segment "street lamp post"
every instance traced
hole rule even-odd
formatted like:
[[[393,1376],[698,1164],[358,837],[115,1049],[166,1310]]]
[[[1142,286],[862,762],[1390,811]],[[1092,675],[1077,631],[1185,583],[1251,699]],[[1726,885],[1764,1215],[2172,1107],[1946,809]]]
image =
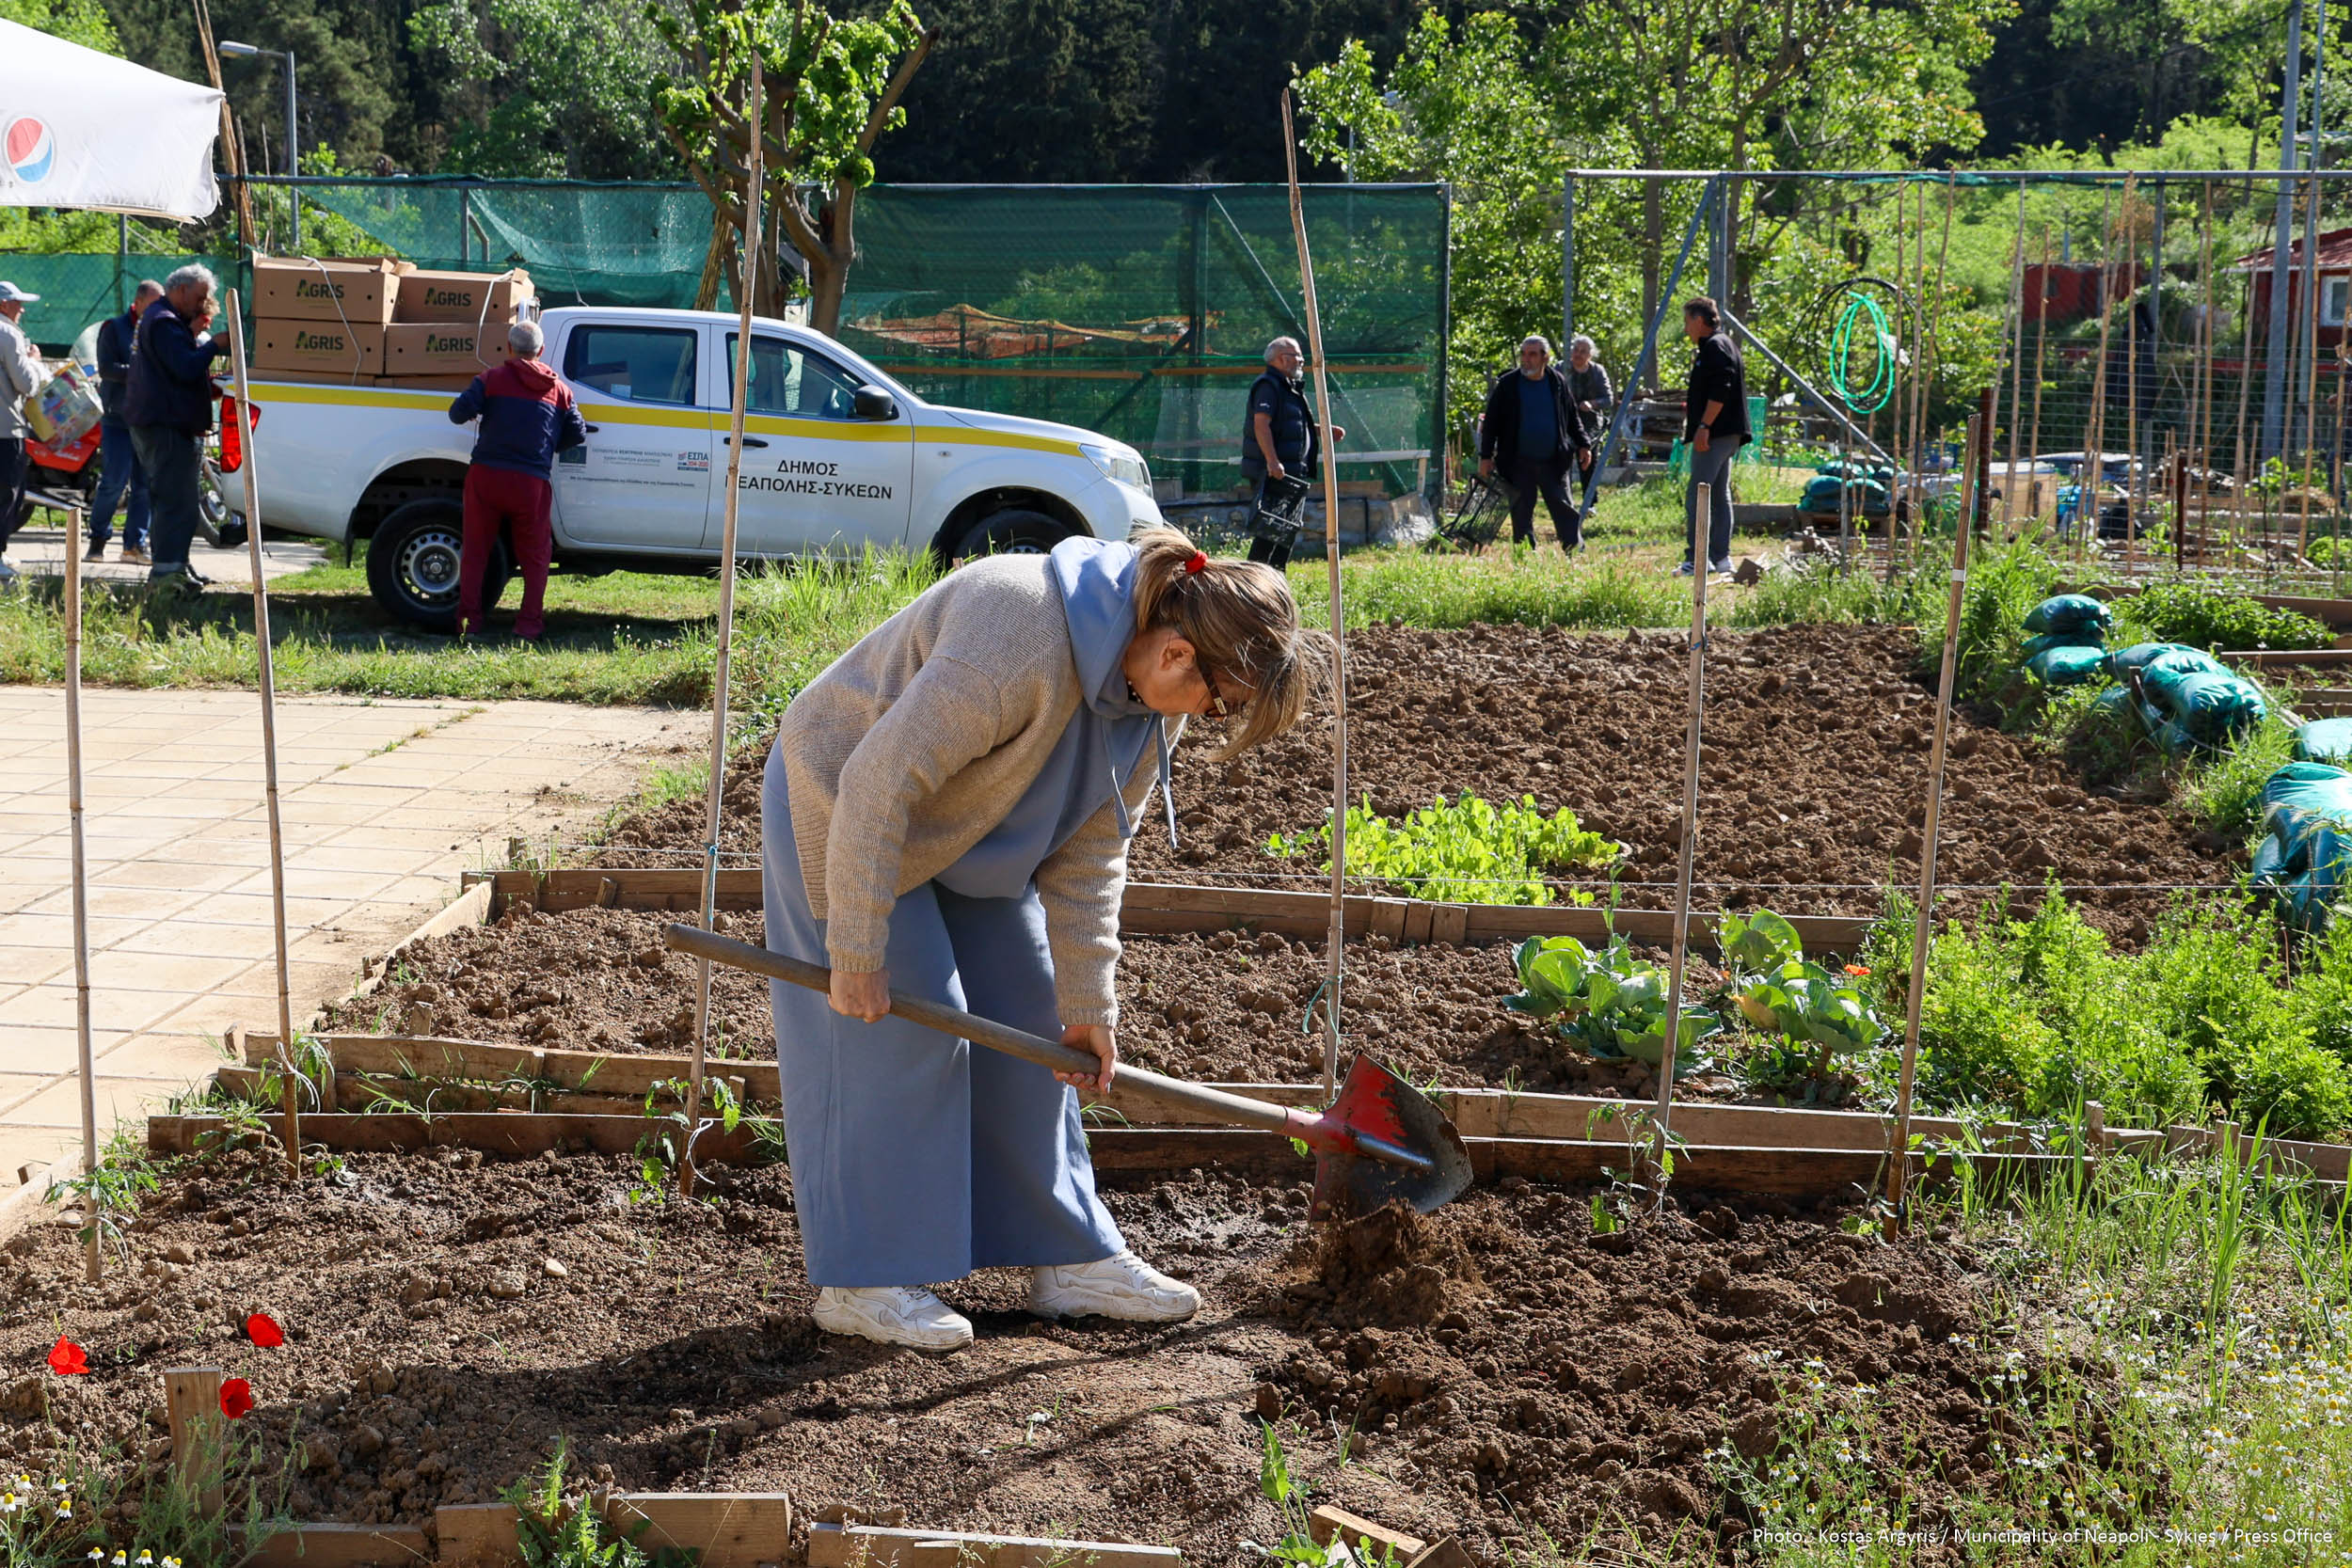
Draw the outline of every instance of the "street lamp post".
[[[290,176],[298,175],[295,56],[292,51],[272,51],[237,41],[222,41],[217,46],[218,55],[230,57],[273,57],[283,61],[285,92],[284,119],[285,172]],[[301,247],[301,239],[298,187],[289,185],[290,221],[289,249],[298,253]]]

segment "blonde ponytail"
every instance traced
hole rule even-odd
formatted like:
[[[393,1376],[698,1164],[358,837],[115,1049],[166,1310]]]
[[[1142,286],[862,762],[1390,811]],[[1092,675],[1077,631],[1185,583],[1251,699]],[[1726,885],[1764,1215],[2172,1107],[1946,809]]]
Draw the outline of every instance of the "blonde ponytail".
[[[1297,606],[1283,574],[1262,563],[1204,558],[1197,571],[1192,564],[1202,554],[1185,533],[1161,527],[1142,533],[1133,541],[1138,553],[1135,598],[1138,633],[1167,626],[1190,642],[1209,667],[1248,686],[1252,694],[1235,733],[1215,757],[1220,761],[1294,728],[1330,674],[1333,643],[1327,634],[1301,628]]]

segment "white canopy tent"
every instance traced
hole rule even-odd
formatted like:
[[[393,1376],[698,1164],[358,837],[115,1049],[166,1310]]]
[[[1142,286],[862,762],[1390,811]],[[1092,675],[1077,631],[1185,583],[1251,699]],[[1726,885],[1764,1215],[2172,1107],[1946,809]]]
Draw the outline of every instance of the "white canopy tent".
[[[219,204],[212,150],[220,127],[221,92],[73,44],[12,22],[0,20],[0,206],[95,210],[189,222],[208,217]]]

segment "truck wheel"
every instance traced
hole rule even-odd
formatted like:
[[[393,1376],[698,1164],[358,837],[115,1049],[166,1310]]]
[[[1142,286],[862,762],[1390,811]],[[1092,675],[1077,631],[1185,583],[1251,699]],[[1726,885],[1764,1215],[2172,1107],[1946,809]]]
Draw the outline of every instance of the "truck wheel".
[[[1043,554],[1073,532],[1068,525],[1045,514],[1028,509],[1007,509],[985,517],[967,531],[955,552],[957,562],[986,554]]]
[[[373,597],[394,616],[429,631],[455,631],[463,522],[462,509],[456,501],[422,498],[397,508],[381,522],[370,542],[366,567]],[[485,565],[483,584],[484,607],[494,606],[511,573],[509,560],[502,541]]]

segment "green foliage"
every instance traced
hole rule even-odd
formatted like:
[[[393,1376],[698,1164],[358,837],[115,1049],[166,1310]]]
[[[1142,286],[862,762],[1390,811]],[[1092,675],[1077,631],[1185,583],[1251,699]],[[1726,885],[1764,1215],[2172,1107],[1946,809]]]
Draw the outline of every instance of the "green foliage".
[[[1596,955],[1573,937],[1531,938],[1517,950],[1515,959],[1522,990],[1504,1005],[1531,1017],[1555,1020],[1558,1031],[1601,1057],[1629,1057],[1656,1068],[1663,1058],[1670,978],[1661,968],[1637,958],[1621,937]],[[1700,1070],[1707,1065],[1692,1048],[1721,1031],[1721,1022],[1710,1011],[1685,1004],[1677,1042],[1677,1078]]]
[[[2341,1126],[2346,1078],[2341,1030],[2328,1027],[2352,981],[2331,971],[2334,949],[2291,976],[2279,958],[2275,923],[2240,896],[2182,897],[2137,954],[2118,951],[2054,888],[2026,919],[1987,915],[1972,928],[1955,922],[1933,939],[1922,1011],[1920,1103],[1943,1108],[1979,1104],[2030,1119],[2062,1115],[2084,1100],[2100,1101],[2112,1123],[2158,1126],[2200,1119],[2207,1103],[2220,1104],[2249,1125],[2265,1114],[2279,1135],[2323,1135]],[[1911,935],[1908,912],[1895,911],[1874,934],[1872,955],[1885,974],[1903,972]]]
[[[682,167],[654,119],[652,85],[676,73],[680,61],[644,23],[633,0],[441,0],[408,18],[408,41],[424,62],[446,77],[453,121],[448,154],[454,169],[494,177],[675,180]]]
[[[1994,701],[2016,678],[2026,614],[2052,592],[2059,578],[2058,562],[2029,543],[1973,550],[1962,607],[1955,700],[1963,703]],[[1947,608],[1945,594],[1932,594],[1923,606],[1920,626],[1923,669],[1931,675],[1939,677]],[[1923,550],[1922,580],[1942,577],[1941,560]]]
[[[1790,921],[1768,909],[1747,917],[1729,911],[1718,918],[1717,941],[1727,967],[1736,974],[1768,974],[1802,958],[1802,938]]]
[[[1623,853],[1623,846],[1580,827],[1574,813],[1563,807],[1546,817],[1530,796],[1498,807],[1474,795],[1417,809],[1399,823],[1373,815],[1369,801],[1349,808],[1345,823],[1347,875],[1389,881],[1406,896],[1464,903],[1541,905],[1553,901],[1545,878],[1604,869]],[[1266,847],[1272,855],[1298,855],[1331,843],[1328,820],[1311,833],[1271,835]],[[1577,902],[1590,902],[1590,895],[1578,895]]]
[[[1857,1053],[1878,1045],[1888,1033],[1869,994],[1855,982],[1861,976],[1836,974],[1817,963],[1792,958],[1769,973],[1749,976],[1738,990],[1735,1002],[1751,1023],[1794,1041],[1842,1053]]]
[[[535,1478],[521,1478],[507,1488],[502,1498],[517,1510],[519,1548],[526,1568],[691,1568],[692,1554],[666,1546],[649,1554],[633,1537],[642,1535],[651,1523],[643,1520],[628,1534],[610,1523],[586,1491],[567,1488],[568,1442],[560,1440],[545,1469]]]
[[[2275,771],[2294,758],[2295,731],[2279,716],[2275,702],[2262,722],[2228,745],[2195,760],[2176,794],[2177,801],[2210,830],[2242,839],[2259,832],[2263,817],[2262,789]]]
[[[2121,626],[2114,641],[2118,647],[2139,641],[2176,642],[2206,650],[2327,647],[2331,636],[2318,621],[2298,612],[2264,606],[2252,595],[2218,591],[2187,582],[2156,582],[2115,606]]]
[[[1672,578],[1614,562],[1571,562],[1552,552],[1469,559],[1406,551],[1351,560],[1343,566],[1345,612],[1351,628],[1395,620],[1418,626],[1453,627],[1481,623],[1597,629],[1665,626],[1689,619],[1688,591],[1677,594]],[[1324,626],[1329,617],[1323,562],[1297,562],[1292,566],[1292,584],[1307,624]]]
[[[111,1139],[96,1166],[78,1176],[56,1183],[56,1189],[72,1195],[81,1205],[86,1222],[77,1233],[86,1241],[92,1233],[128,1258],[127,1226],[136,1215],[143,1199],[160,1189],[159,1172],[135,1130],[125,1127]]]

